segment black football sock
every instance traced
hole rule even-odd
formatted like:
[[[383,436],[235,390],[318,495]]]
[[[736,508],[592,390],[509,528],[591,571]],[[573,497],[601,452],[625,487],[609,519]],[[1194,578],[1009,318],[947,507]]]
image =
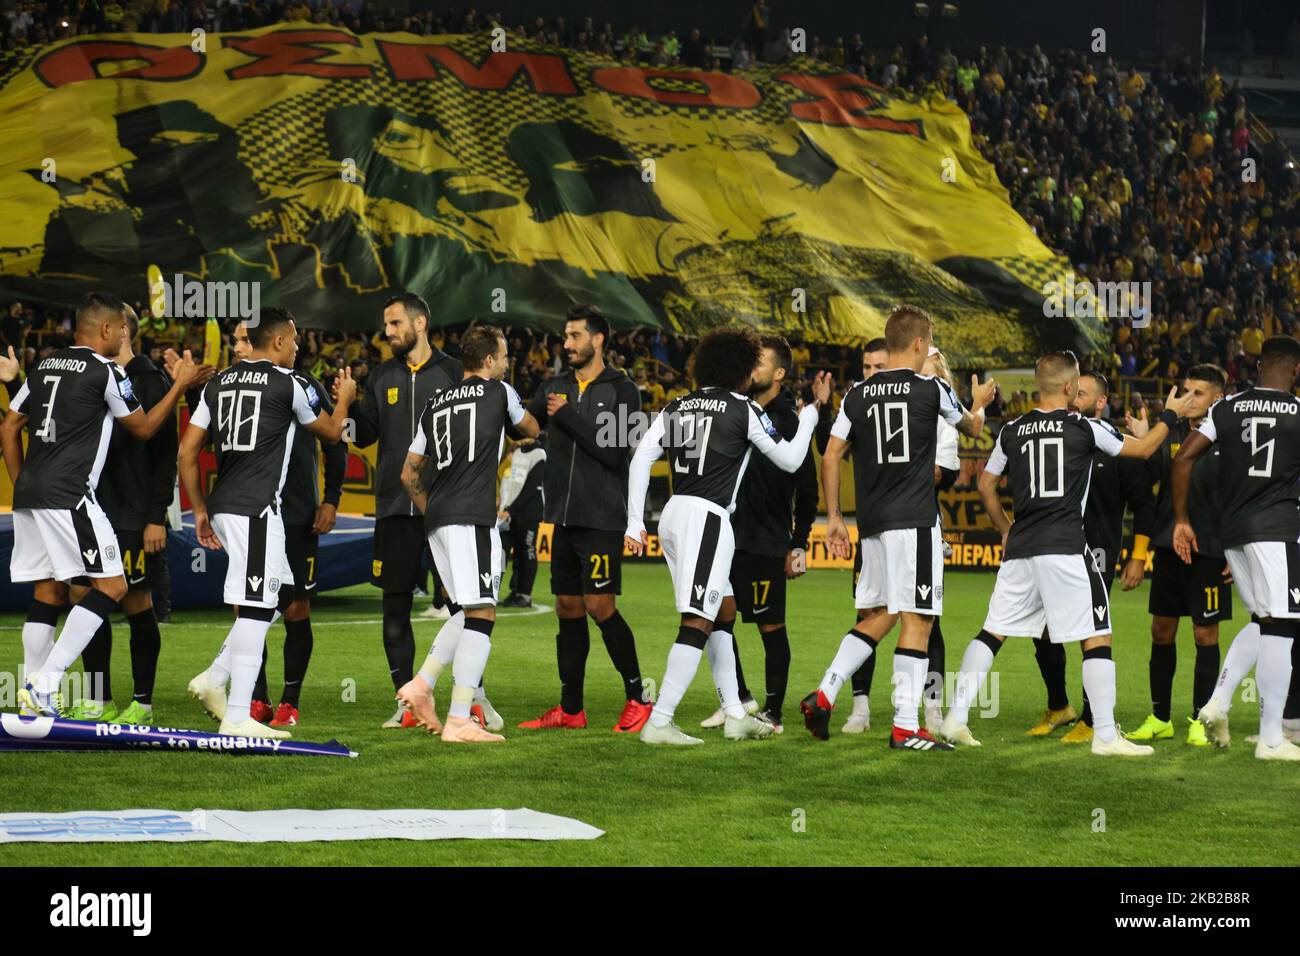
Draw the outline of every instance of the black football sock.
[[[104,619],[82,652],[82,661],[86,682],[84,698],[107,703],[112,700],[111,685],[111,669],[112,635],[111,623]]]
[[[269,692],[266,671],[266,667],[268,659],[267,649],[264,641],[262,651],[262,657],[261,664],[256,682],[254,687],[251,700],[269,704]]]
[[[739,697],[742,703],[752,701],[753,697],[748,688],[746,682],[741,661],[738,644],[734,636],[734,630],[732,639],[733,649],[733,654],[736,662],[735,671],[737,676]],[[727,625],[734,628],[734,620]]]
[[[1288,693],[1283,714],[1283,719],[1288,720],[1300,719],[1300,636],[1292,642],[1292,670]]]
[[[1047,706],[1049,710],[1057,711],[1065,709],[1069,704],[1065,677],[1066,662],[1064,645],[1055,644],[1047,637],[1034,638],[1035,656],[1042,679],[1046,687],[1048,700]]]
[[[1221,663],[1220,648],[1217,642],[1212,645],[1197,645],[1194,667],[1193,696],[1193,719],[1197,717],[1201,708],[1208,702],[1214,691],[1217,681]]]
[[[556,640],[558,669],[561,682],[561,707],[566,714],[575,715],[583,711],[584,699],[585,668],[590,646],[588,622],[585,615],[578,618],[559,618],[559,629]]]
[[[281,701],[295,708],[299,706],[301,692],[314,644],[310,617],[299,620],[285,620],[284,671],[284,685]]]
[[[765,658],[765,676],[766,696],[765,709],[773,716],[779,718],[782,713],[787,688],[791,655],[788,632],[784,625],[779,628],[766,632],[760,632],[764,646]]]
[[[413,678],[415,644],[411,618],[413,594],[383,594],[382,602],[383,616],[383,643],[391,678],[395,689],[399,689]]]
[[[643,693],[639,665],[633,633],[617,609],[606,620],[597,622],[608,653],[623,681],[626,699],[641,702]]]
[[[946,664],[946,648],[939,618],[935,617],[933,622],[928,644],[928,669],[923,698],[924,707],[942,707],[944,700]]]
[[[161,637],[154,608],[150,608],[128,617],[130,632],[130,651],[134,688],[133,699],[144,705],[151,705],[161,644]]]
[[[869,696],[873,680],[877,656],[874,652],[851,677],[852,696]]]
[[[1163,645],[1152,643],[1149,667],[1149,676],[1153,715],[1159,720],[1169,721],[1171,712],[1172,688],[1176,667],[1176,644]]]

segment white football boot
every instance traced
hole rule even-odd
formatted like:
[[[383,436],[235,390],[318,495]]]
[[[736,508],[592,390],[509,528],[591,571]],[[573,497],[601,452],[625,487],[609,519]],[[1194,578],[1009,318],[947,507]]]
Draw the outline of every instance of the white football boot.
[[[867,695],[856,695],[852,697],[853,702],[851,714],[842,728],[842,732],[848,734],[860,734],[870,730],[870,710],[869,699]]]
[[[212,679],[209,670],[205,670],[193,678],[188,685],[188,693],[193,699],[198,700],[212,718],[219,721],[224,720],[227,703],[227,697],[225,688],[216,684]]]

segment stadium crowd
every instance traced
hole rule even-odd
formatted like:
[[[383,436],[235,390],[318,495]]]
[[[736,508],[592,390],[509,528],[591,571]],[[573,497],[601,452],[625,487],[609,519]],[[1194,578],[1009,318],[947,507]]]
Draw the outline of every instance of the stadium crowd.
[[[1050,56],[1036,45],[1030,50],[934,48],[925,35],[887,50],[871,50],[857,32],[826,42],[810,37],[808,54],[907,95],[944,95],[967,112],[976,144],[995,168],[1014,206],[1048,247],[1069,259],[1080,281],[1150,284],[1148,305],[1133,318],[1111,319],[1109,347],[1085,358],[1085,364],[1153,396],[1192,365],[1210,361],[1223,367],[1236,386],[1252,380],[1262,344],[1271,333],[1296,334],[1300,311],[1300,173],[1293,164],[1265,167],[1243,94],[1213,64],[1197,69],[1189,58],[1157,65],[1146,73],[1074,50]],[[421,34],[478,32],[503,22],[501,16],[469,8],[398,16],[373,10],[368,3],[294,0],[204,3],[169,0],[98,4],[22,0],[0,18],[4,50],[98,30],[182,31],[246,29],[281,21],[310,21],[341,25],[357,32],[400,30]],[[507,28],[530,39],[652,64],[729,70],[790,55],[789,30],[775,30],[769,8],[761,2],[752,4],[735,36],[706,37],[696,28],[652,36],[635,24],[542,17]],[[654,407],[683,386],[688,342],[678,335],[622,333],[613,344],[614,365],[627,368]],[[315,333],[305,342],[300,364],[321,374],[346,361],[363,381],[367,368],[384,357],[383,341],[339,333]],[[519,330],[515,381],[525,392],[558,366],[559,338]],[[15,343],[23,322],[54,333],[70,324],[70,312],[43,312],[6,305],[5,343]],[[830,347],[807,357],[848,371],[853,366],[852,349]],[[160,345],[201,337],[201,330],[160,328]],[[1000,402],[1016,408],[1030,396],[1003,395]],[[457,331],[447,330],[448,350],[454,353]],[[795,342],[798,367],[809,347]]]

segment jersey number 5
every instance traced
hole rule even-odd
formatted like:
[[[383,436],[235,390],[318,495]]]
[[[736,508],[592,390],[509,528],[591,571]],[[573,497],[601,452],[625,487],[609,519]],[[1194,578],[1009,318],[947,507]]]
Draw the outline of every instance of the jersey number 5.
[[[1248,476],[1272,478],[1275,439],[1260,443],[1260,427],[1273,428],[1277,422],[1276,417],[1252,417],[1244,420],[1242,438],[1243,442],[1250,445],[1252,463],[1248,471]],[[1254,460],[1261,455],[1265,456],[1262,465],[1256,465]]]

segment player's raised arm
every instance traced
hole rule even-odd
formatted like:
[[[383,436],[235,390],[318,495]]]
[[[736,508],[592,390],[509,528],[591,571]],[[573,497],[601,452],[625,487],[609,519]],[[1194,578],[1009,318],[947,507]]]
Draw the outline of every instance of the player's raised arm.
[[[666,431],[664,418],[666,410],[657,416],[638,445],[630,463],[628,479],[627,523],[625,534],[625,545],[636,555],[642,554],[649,542],[644,522],[644,507],[652,465],[664,452],[663,444]]]
[[[342,438],[350,406],[356,394],[356,384],[347,366],[340,370],[335,383],[335,406],[331,415],[313,409],[300,384],[293,379],[294,396],[293,406],[299,422],[313,434],[324,441],[332,443],[337,442]]]
[[[166,423],[170,421],[178,401],[188,389],[205,384],[217,371],[213,366],[196,364],[187,349],[181,361],[174,365],[173,384],[166,394],[146,413],[133,398],[125,397],[113,375],[105,394],[106,401],[113,415],[133,437],[147,441]]]
[[[358,447],[367,447],[378,441],[380,432],[377,390],[373,375],[361,402],[356,404],[352,410],[352,418],[354,425],[354,433],[351,443]]]
[[[941,379],[935,379],[940,388],[940,416],[960,432],[972,438],[977,437],[982,433],[985,420],[983,411],[992,401],[996,393],[996,381],[991,378],[980,385],[977,375],[972,375],[971,386],[972,408],[968,411],[963,409],[949,385]]]
[[[1125,436],[1118,456],[1147,459],[1158,450],[1170,431],[1185,414],[1191,401],[1191,392],[1179,396],[1175,393],[1179,390],[1175,386],[1170,392],[1165,403],[1165,409],[1161,414],[1156,424],[1152,425],[1142,437]]]
[[[820,408],[829,401],[832,381],[829,371],[816,374],[813,385],[814,402],[800,410],[798,429],[794,437],[786,441],[765,426],[766,416],[760,418],[761,412],[755,411],[755,406],[750,402],[748,438],[753,445],[779,468],[788,473],[796,473],[805,458],[819,419]]]

